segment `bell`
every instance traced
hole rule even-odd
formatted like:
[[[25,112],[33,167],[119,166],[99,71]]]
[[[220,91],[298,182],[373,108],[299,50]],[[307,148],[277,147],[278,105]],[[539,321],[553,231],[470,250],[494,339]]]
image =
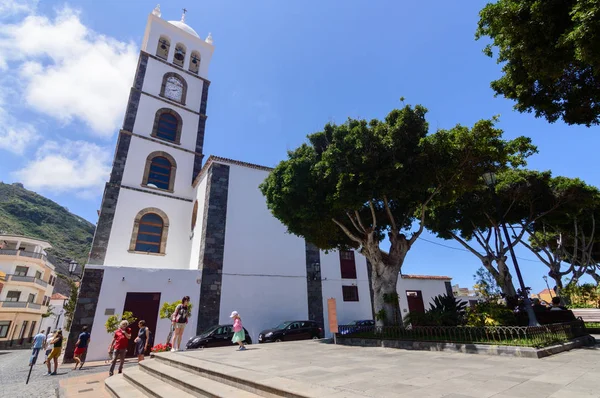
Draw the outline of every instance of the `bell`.
[[[197,59],[195,58],[193,58],[192,61],[193,64],[197,64]]]
[[[164,44],[162,44],[161,47],[161,49],[165,50],[166,48],[167,50],[167,46]]]
[[[179,61],[183,61],[184,57],[184,56],[181,52],[177,52],[174,57]]]

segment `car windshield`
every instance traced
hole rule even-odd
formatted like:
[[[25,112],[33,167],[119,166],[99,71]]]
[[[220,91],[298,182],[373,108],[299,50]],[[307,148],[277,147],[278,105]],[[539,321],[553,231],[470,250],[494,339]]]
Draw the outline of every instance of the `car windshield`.
[[[216,330],[219,326],[213,326],[200,333],[200,336],[204,336],[209,334]]]
[[[284,322],[275,327],[275,329],[285,329],[286,327],[292,323],[293,322],[287,321],[289,322]]]
[[[352,321],[347,324],[351,326],[353,325],[357,325],[358,321]]]

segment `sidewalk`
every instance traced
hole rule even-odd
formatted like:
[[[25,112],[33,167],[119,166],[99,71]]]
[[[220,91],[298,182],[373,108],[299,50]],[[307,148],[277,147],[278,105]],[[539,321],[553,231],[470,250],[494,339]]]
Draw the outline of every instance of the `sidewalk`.
[[[111,364],[103,361],[96,361],[92,362],[85,362],[83,372],[87,368],[91,368],[98,371],[90,375],[84,373],[80,376],[60,380],[60,386],[59,393],[61,398],[111,398],[110,394],[104,389],[104,381],[108,376],[108,370]],[[130,358],[125,360],[125,368],[137,364],[137,359]],[[100,371],[99,367],[105,367],[107,371]],[[75,366],[71,364],[69,366]]]

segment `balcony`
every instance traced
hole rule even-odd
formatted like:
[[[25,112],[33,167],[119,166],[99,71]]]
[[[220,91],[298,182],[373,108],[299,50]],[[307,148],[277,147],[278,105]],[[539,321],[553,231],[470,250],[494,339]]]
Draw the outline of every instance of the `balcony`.
[[[0,301],[0,308],[5,309],[22,309],[41,310],[43,305],[39,304],[30,302],[18,301]]]
[[[10,275],[6,275],[6,280],[9,282],[23,282],[36,284],[43,288],[46,288],[49,284],[41,279],[29,276]]]
[[[27,257],[36,259],[40,259],[44,261],[47,261],[47,256],[42,253],[37,253],[29,251],[22,250],[8,249],[0,249],[0,255],[16,256]]]

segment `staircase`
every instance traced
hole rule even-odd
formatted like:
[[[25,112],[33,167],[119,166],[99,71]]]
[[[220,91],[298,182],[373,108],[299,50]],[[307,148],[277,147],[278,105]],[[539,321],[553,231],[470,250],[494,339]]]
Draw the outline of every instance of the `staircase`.
[[[263,373],[202,359],[186,352],[176,353],[159,353],[152,359],[147,359],[141,362],[138,367],[125,369],[123,374],[113,376],[105,380],[105,387],[112,396],[122,398],[154,397],[161,398],[216,397],[249,398],[264,397],[271,398],[276,397],[307,398],[328,395],[335,391],[316,391],[313,386],[309,386],[290,380],[284,381]]]

